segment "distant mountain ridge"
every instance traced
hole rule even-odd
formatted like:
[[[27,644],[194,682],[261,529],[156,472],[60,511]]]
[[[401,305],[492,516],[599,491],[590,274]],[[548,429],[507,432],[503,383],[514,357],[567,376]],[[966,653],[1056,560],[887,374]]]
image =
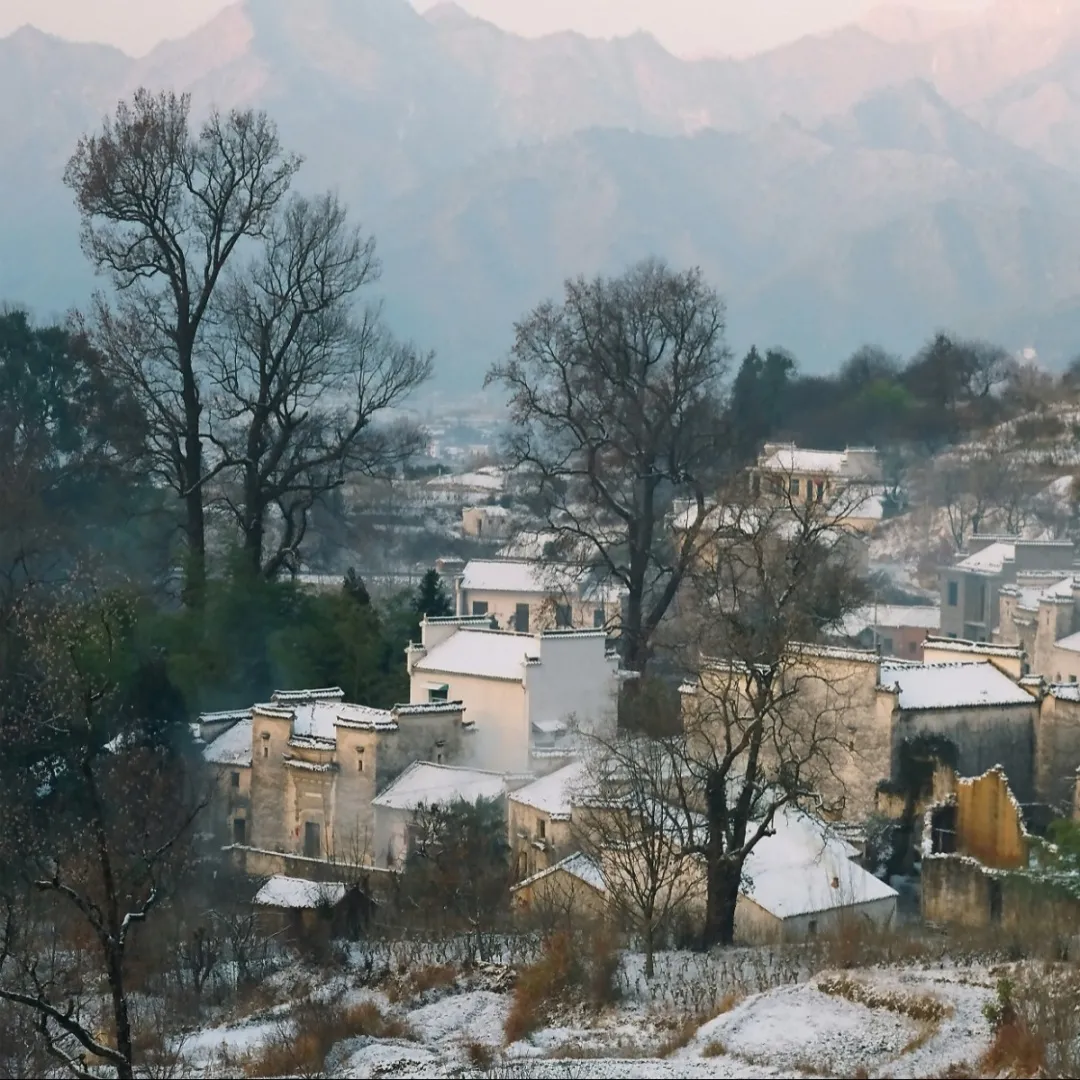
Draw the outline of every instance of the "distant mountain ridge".
[[[654,251],[679,264],[699,263],[728,298],[732,345],[784,344],[811,369],[830,366],[867,339],[905,352],[942,325],[1060,358],[1080,350],[1080,53],[1080,2],[1000,0],[983,18],[939,18],[893,8],[849,27],[744,60],[681,61],[644,34],[603,42],[568,33],[533,40],[513,36],[446,3],[420,15],[404,0],[244,0],[193,34],[136,60],[106,47],[70,44],[26,28],[0,41],[0,249],[18,256],[0,261],[0,299],[28,302],[46,316],[85,300],[94,283],[77,249],[77,223],[59,175],[77,137],[139,84],[190,91],[196,108],[258,105],[278,119],[286,144],[306,154],[303,188],[335,187],[379,241],[388,311],[397,329],[438,350],[441,385],[471,391],[510,341],[513,319],[559,288],[565,275],[613,270]]]

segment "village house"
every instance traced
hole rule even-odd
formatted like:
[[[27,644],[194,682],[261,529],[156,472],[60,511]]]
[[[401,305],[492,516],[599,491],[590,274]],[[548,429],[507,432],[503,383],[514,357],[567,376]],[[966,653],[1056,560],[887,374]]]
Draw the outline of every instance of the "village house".
[[[484,466],[470,472],[435,476],[426,481],[423,490],[427,499],[449,505],[464,506],[490,499],[494,500],[502,496],[507,489],[507,475],[505,470],[496,466]]]
[[[823,646],[795,645],[784,677],[797,692],[787,706],[792,733],[802,724],[824,741],[814,781],[827,807],[842,804],[841,818],[851,822],[863,822],[881,808],[880,794],[904,783],[905,748],[930,740],[951,748],[949,764],[963,774],[977,773],[1001,762],[1026,802],[1035,798],[1035,743],[1040,730],[1040,695],[1036,686],[1021,685],[988,660],[929,664],[884,660],[874,652]],[[682,700],[688,723],[708,723],[712,697],[732,678],[730,667],[713,660],[697,682],[683,686]]]
[[[837,523],[861,532],[869,532],[881,522],[884,512],[881,463],[878,451],[872,448],[849,448],[843,451],[825,451],[801,449],[793,444],[770,444],[765,445],[755,465],[750,469],[748,481],[752,495],[767,497],[779,495],[788,503],[817,503],[832,508],[838,519]]]
[[[374,824],[372,800],[389,781],[416,760],[457,761],[466,756],[471,727],[460,702],[449,700],[402,705],[386,711],[346,702],[340,688],[276,692],[270,702],[257,704],[217,735],[204,750],[204,757],[217,773],[216,790],[228,792],[217,800],[215,833],[227,833],[233,842],[258,850],[358,865],[372,861]]]
[[[1080,681],[1080,579],[1070,574],[1066,576],[1058,574],[1048,581],[1045,575],[1039,580],[1028,579],[1001,590],[999,601],[999,627],[995,636],[997,641],[1016,645],[1024,650],[1030,671],[1056,683]]]
[[[465,702],[476,732],[470,762],[481,768],[517,773],[548,771],[574,754],[576,731],[600,733],[614,729],[620,673],[618,655],[608,650],[604,630],[550,630],[527,634],[490,629],[486,616],[475,618],[427,618],[421,625],[421,643],[410,646],[407,656],[413,706],[457,700]]]
[[[839,629],[838,636],[858,648],[878,650],[883,656],[912,660],[923,660],[923,643],[940,629],[941,612],[939,606],[911,606],[872,604],[859,609],[846,617]]]
[[[574,851],[574,842],[571,829],[573,797],[582,782],[584,767],[581,762],[574,761],[547,775],[515,790],[508,796],[508,829],[515,879],[521,880],[553,866]]]
[[[455,609],[458,616],[487,616],[499,628],[527,634],[549,629],[588,628],[616,632],[620,623],[623,592],[619,588],[591,581],[584,572],[561,563],[502,559],[484,560],[474,559],[466,564],[462,573],[454,579]]]
[[[462,534],[467,537],[482,540],[492,540],[505,539],[511,534],[513,526],[513,515],[509,509],[500,505],[466,506],[462,511]]]
[[[735,912],[736,940],[750,943],[771,943],[797,940],[836,930],[848,921],[856,925],[887,927],[895,918],[897,892],[854,862],[855,848],[832,833],[828,826],[792,809],[778,813],[773,833],[762,839],[748,858]],[[606,861],[601,852],[598,861],[579,852],[568,856],[519,882],[512,890],[515,905],[520,911],[565,913],[587,918],[612,916],[612,890],[618,888],[621,859]],[[700,857],[687,857],[684,873],[699,878],[687,893],[683,917],[692,923],[702,917],[706,886]]]
[[[1021,647],[997,642],[975,642],[952,638],[943,638],[931,635],[923,641],[923,662],[928,664],[982,661],[989,662],[1013,679],[1019,681],[1029,673],[1026,654]]]
[[[1056,573],[1059,578],[1070,573],[1075,559],[1074,545],[1069,541],[1037,541],[1005,536],[980,535],[972,537],[953,565],[940,568],[941,636],[978,641],[992,641],[998,628],[1001,609],[1000,594],[1003,588],[1015,587],[1033,574]]]
[[[374,848],[377,858],[388,868],[401,868],[413,846],[417,811],[437,806],[448,807],[459,802],[475,803],[479,800],[501,801],[514,779],[494,772],[422,761],[413,763],[373,799],[374,817]]]
[[[211,841],[219,846],[232,843],[246,844],[249,834],[249,816],[251,811],[252,731],[250,710],[201,714],[198,726],[199,738],[205,745],[202,752],[204,761],[209,765],[213,777],[209,804],[204,818]]]

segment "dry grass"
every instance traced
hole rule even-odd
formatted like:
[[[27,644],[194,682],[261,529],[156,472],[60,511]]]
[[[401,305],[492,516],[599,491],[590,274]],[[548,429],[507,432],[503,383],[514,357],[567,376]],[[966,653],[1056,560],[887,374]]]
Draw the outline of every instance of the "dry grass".
[[[818,980],[816,986],[821,993],[839,997],[870,1009],[884,1009],[920,1022],[937,1023],[953,1013],[952,1007],[931,994],[912,994],[901,991],[874,987],[848,976],[827,976]]]
[[[712,1058],[724,1056],[728,1053],[726,1046],[721,1040],[713,1038],[709,1040],[703,1047],[701,1053],[702,1057],[707,1058]]]
[[[1029,1031],[1024,1023],[1017,1019],[1000,1025],[995,1032],[990,1046],[979,1062],[980,1076],[1034,1077],[1045,1075],[1046,1049],[1044,1042]]]
[[[619,997],[618,980],[619,960],[613,937],[603,933],[591,935],[587,943],[577,941],[570,933],[560,932],[548,938],[538,960],[520,970],[514,989],[513,1003],[505,1025],[505,1034],[508,1044],[528,1036],[545,1022],[553,1008],[583,1000],[596,1009],[614,1003]]]
[[[495,1057],[493,1049],[490,1045],[472,1039],[464,1044],[465,1053],[471,1067],[480,1072],[488,1072],[493,1065]]]
[[[414,1038],[414,1034],[406,1023],[396,1018],[386,1016],[374,1002],[365,1002],[350,1007],[307,1000],[296,1010],[290,1023],[281,1026],[276,1035],[257,1052],[249,1056],[244,1065],[244,1074],[250,1077],[315,1076],[322,1072],[326,1057],[334,1045],[348,1038],[363,1036],[381,1039]]]
[[[687,1046],[703,1025],[728,1012],[742,999],[738,994],[727,993],[714,1008],[677,1022],[670,1035],[659,1044],[656,1052],[658,1057],[667,1058]],[[703,1056],[721,1056],[727,1051],[722,1049],[716,1053],[708,1054],[703,1051]],[[719,1040],[712,1040],[706,1046],[724,1046]]]
[[[449,965],[428,964],[410,971],[390,981],[385,988],[386,995],[391,1002],[410,1001],[430,991],[448,989],[455,985],[457,978],[457,971]]]

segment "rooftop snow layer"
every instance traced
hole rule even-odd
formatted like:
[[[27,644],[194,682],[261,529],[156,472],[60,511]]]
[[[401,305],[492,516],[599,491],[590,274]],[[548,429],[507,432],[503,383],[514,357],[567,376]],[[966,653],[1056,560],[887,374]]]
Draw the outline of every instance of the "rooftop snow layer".
[[[599,866],[583,853],[575,853],[552,866],[514,885],[512,892],[533,884],[561,870],[575,877],[602,893],[607,893],[606,882],[602,871]]]
[[[571,813],[571,796],[581,780],[584,766],[581,762],[572,762],[546,776],[515,791],[510,797],[515,801],[546,814],[553,820],[569,820]]]
[[[338,882],[318,882],[281,875],[274,875],[258,891],[252,902],[256,905],[289,909],[312,909],[324,904],[336,904],[342,900],[346,891],[345,883]]]
[[[897,891],[850,860],[850,845],[804,814],[780,812],[774,822],[775,834],[760,841],[745,863],[746,879],[740,892],[778,919],[783,919],[897,897]]]
[[[331,741],[336,740],[336,728],[339,723],[388,730],[393,730],[395,722],[390,711],[376,709],[366,706],[333,700],[318,700],[304,702],[291,707],[295,715],[292,732],[294,736],[316,738]]]
[[[1000,573],[1003,569],[1006,562],[1015,561],[1015,543],[1001,542],[995,542],[980,551],[968,556],[956,564],[956,568],[968,571],[992,574]]]
[[[252,720],[249,713],[244,719],[240,720],[207,745],[203,751],[203,759],[209,763],[223,765],[252,766]]]
[[[464,627],[432,649],[415,666],[416,671],[477,676],[513,680],[522,679],[527,659],[539,657],[539,644],[533,636]]]
[[[1056,648],[1062,649],[1072,652],[1080,652],[1080,633],[1075,633],[1058,640],[1054,643]]]
[[[553,593],[576,592],[578,583],[575,573],[568,567],[523,560],[498,559],[494,560],[470,560],[464,568],[462,586],[463,590],[517,593],[532,593],[546,595]]]
[[[941,615],[940,606],[869,605],[858,609],[845,617],[840,628],[842,635],[848,637],[857,637],[867,629],[874,627],[897,628],[924,628],[930,630],[940,629]]]
[[[928,664],[881,664],[879,682],[883,688],[898,687],[900,708],[906,710],[920,710],[990,706],[1031,705],[1034,698],[989,661]]]
[[[444,805],[461,800],[472,803],[480,799],[498,799],[505,793],[504,777],[499,773],[423,762],[415,762],[372,801],[373,805],[389,809],[411,811],[425,805]]]
[[[760,463],[760,468],[767,471],[803,473],[842,474],[849,458],[845,452],[807,450],[792,446],[778,447]]]

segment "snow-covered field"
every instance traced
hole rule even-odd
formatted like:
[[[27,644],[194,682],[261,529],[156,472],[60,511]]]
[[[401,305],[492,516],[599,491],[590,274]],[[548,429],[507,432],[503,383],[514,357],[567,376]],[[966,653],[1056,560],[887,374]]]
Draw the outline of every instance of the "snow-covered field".
[[[750,967],[737,977],[751,979],[760,959],[747,950],[740,957],[722,956],[719,961],[685,954],[661,954],[655,979],[645,982],[637,955],[623,957],[623,1002],[598,1012],[581,1007],[567,1007],[527,1038],[506,1046],[504,1027],[513,996],[508,990],[485,988],[500,984],[494,968],[412,996],[360,988],[346,970],[312,991],[315,997],[355,1003],[370,1001],[399,1023],[406,1036],[346,1038],[328,1054],[325,1075],[339,1077],[534,1077],[554,1080],[655,1077],[924,1077],[944,1075],[953,1066],[971,1071],[990,1043],[990,1030],[982,1009],[994,997],[995,975],[986,967],[892,967],[825,973],[742,997],[724,988],[741,965]],[[262,1046],[288,1029],[288,1002],[232,1025],[204,1030],[188,1038],[182,1050],[191,1074],[207,1077],[252,1074],[251,1062]],[[791,968],[776,974],[776,983],[798,976]]]

